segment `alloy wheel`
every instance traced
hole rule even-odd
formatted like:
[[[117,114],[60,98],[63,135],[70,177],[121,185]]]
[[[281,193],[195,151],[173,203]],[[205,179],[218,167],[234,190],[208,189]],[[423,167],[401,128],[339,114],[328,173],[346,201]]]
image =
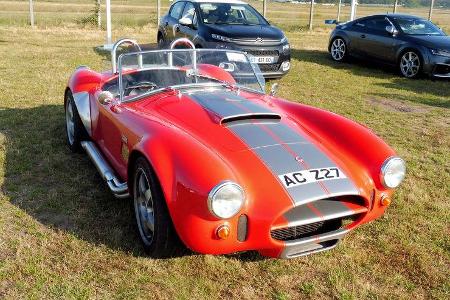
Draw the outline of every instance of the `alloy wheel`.
[[[345,42],[342,39],[338,38],[334,40],[331,47],[331,54],[333,59],[337,61],[341,61],[344,58],[346,50]]]
[[[149,245],[152,243],[154,235],[155,230],[154,226],[155,220],[153,198],[151,189],[149,181],[143,169],[139,168],[136,173],[134,185],[134,201],[135,211],[137,222],[138,228],[142,238],[144,244]]]
[[[417,76],[420,70],[420,61],[419,56],[414,52],[411,51],[404,53],[400,61],[400,69],[404,77],[411,78]]]
[[[66,112],[66,129],[67,135],[70,145],[73,145],[75,138],[75,128],[74,113],[72,105],[72,101],[69,99],[68,101],[67,99]]]

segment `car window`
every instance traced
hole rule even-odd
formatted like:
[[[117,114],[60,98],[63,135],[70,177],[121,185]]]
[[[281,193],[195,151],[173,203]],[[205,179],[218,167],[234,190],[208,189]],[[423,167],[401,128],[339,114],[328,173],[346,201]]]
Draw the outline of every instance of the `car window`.
[[[171,17],[177,19],[175,20],[179,20],[183,11],[183,10],[185,3],[186,2],[176,2],[172,7],[170,11],[170,15]]]
[[[267,23],[261,15],[253,8],[249,5],[245,4],[238,4],[218,3],[213,2],[209,3],[200,3],[200,10],[201,18],[205,24],[228,25],[267,25]]]
[[[196,14],[196,13],[194,5],[192,3],[188,2],[185,6],[182,14],[182,18],[187,18],[191,20],[194,25],[196,25],[196,19],[197,21]]]
[[[366,24],[365,22],[367,28],[377,31],[386,31],[386,26],[390,26],[391,24],[384,17],[380,17],[378,18],[374,18],[366,20]]]
[[[444,35],[444,33],[436,26],[432,23],[428,21],[420,19],[412,18],[396,18],[395,20],[405,34],[412,35]]]

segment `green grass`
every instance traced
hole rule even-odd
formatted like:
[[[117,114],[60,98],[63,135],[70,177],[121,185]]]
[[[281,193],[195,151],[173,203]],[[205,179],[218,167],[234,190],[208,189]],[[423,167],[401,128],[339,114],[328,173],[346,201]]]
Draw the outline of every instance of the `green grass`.
[[[334,250],[292,260],[263,259],[253,253],[219,256],[193,254],[183,257],[156,261],[145,256],[133,227],[133,215],[129,203],[112,197],[86,156],[71,154],[65,144],[63,98],[66,81],[77,65],[86,64],[97,70],[109,68],[109,62],[94,52],[93,47],[104,43],[104,32],[75,25],[62,27],[54,26],[40,26],[33,31],[21,25],[0,26],[0,298],[12,299],[23,298],[109,298],[214,299],[230,298],[249,299],[288,299],[311,298],[368,299],[387,298],[448,299],[450,295],[450,227],[450,159],[450,86],[449,81],[409,80],[399,77],[394,70],[382,68],[375,64],[349,63],[338,64],[331,61],[325,53],[329,31],[322,28],[311,33],[304,31],[287,31],[288,36],[293,45],[293,70],[280,81],[280,97],[320,107],[346,116],[366,125],[388,142],[408,163],[408,175],[393,199],[393,203],[384,217],[353,232]],[[114,37],[129,36],[145,43],[154,42],[155,28],[151,23],[141,27],[115,27]]]

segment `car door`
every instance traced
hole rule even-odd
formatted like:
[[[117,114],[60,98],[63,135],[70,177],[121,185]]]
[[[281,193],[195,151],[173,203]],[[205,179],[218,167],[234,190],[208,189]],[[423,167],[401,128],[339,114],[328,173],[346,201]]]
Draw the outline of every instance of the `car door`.
[[[385,61],[390,62],[395,60],[395,52],[396,46],[398,42],[395,36],[390,33],[386,31],[386,26],[391,26],[391,24],[385,16],[381,16],[368,19],[365,23],[366,30],[363,37],[360,40],[360,46],[368,56]]]
[[[362,44],[361,40],[365,38],[366,32],[367,31],[366,26],[366,21],[365,19],[361,19],[352,24],[350,28],[346,32],[350,41],[348,46],[349,50],[350,53],[360,55],[366,55],[365,50],[363,46],[360,45]]]
[[[185,18],[191,20],[192,24],[193,25],[189,26],[179,24],[179,37],[185,37],[191,39],[189,40],[194,40],[195,36],[197,35],[198,27],[198,20],[196,11],[195,7],[191,2],[187,2],[185,6],[182,14],[180,19]]]
[[[186,3],[185,1],[179,1],[172,5],[171,9],[170,9],[166,23],[167,31],[166,29],[167,35],[167,37],[168,41],[172,41],[179,37],[181,33],[180,34],[180,30],[179,19],[180,19],[184,9],[184,7]]]

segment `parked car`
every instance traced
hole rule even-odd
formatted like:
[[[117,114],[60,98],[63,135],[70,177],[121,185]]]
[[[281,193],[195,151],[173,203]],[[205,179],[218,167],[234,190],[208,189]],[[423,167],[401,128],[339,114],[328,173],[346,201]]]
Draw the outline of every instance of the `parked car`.
[[[265,256],[290,258],[331,249],[351,230],[382,215],[390,203],[392,194],[405,177],[405,164],[389,146],[367,128],[336,114],[317,108],[281,99],[264,93],[264,78],[256,74],[248,56],[243,52],[225,49],[186,49],[141,51],[123,54],[116,61],[116,49],[128,39],[115,43],[112,54],[112,70],[100,73],[85,67],[79,67],[70,78],[64,100],[66,115],[67,142],[72,152],[84,149],[115,196],[119,198],[132,197],[137,228],[145,249],[154,257],[171,256],[183,244],[197,253],[222,254],[255,249]],[[194,46],[188,39],[174,42],[173,47],[182,42]]]
[[[166,46],[175,39],[182,37],[188,38],[195,44],[196,48],[223,48],[241,50],[251,55],[252,62],[257,63],[264,76],[268,78],[276,78],[284,75],[290,70],[290,44],[282,31],[271,24],[251,6],[244,2],[236,0],[178,0],[172,4],[167,14],[161,19],[157,36],[157,40],[160,46]]]
[[[337,25],[330,36],[329,51],[333,60],[342,61],[349,56],[354,56],[379,60],[397,66],[399,71],[404,77],[413,78],[426,74],[430,76],[450,78],[450,37],[431,22],[411,15],[395,14],[384,14],[370,16]]]

